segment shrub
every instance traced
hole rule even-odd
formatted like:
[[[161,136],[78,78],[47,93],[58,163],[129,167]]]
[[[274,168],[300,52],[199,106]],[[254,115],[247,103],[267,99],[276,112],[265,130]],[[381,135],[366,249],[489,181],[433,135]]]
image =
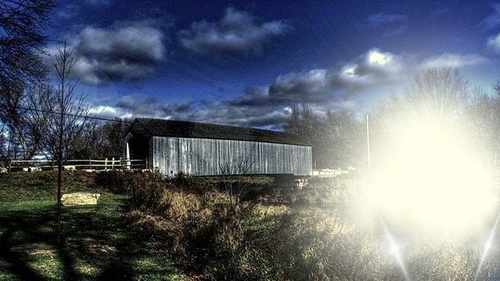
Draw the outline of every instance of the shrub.
[[[128,216],[138,233],[152,235],[167,244],[179,264],[197,280],[402,280],[406,278],[388,244],[386,234],[379,224],[363,225],[349,213],[333,205],[316,204],[321,200],[330,203],[351,201],[359,196],[363,181],[357,182],[351,178],[329,181],[312,182],[310,186],[292,191],[292,197],[305,198],[301,205],[291,201],[286,204],[268,200],[264,202],[234,200],[229,192],[223,192],[217,182],[201,180],[184,175],[174,178],[166,178],[149,175],[135,175],[139,179],[123,182],[136,184],[122,189],[130,191],[134,209]],[[411,279],[432,280],[466,280],[471,279],[477,266],[477,258],[472,247],[453,242],[448,238],[443,239],[450,245],[438,247],[434,238],[428,241],[406,235],[413,245],[405,247],[405,254],[400,262],[405,264]],[[338,190],[346,191],[339,194]]]
[[[186,269],[207,279],[222,280],[227,279],[236,280],[263,279],[255,273],[260,271],[254,263],[258,259],[259,251],[253,248],[251,238],[256,236],[249,223],[254,213],[255,204],[247,201],[243,202],[232,200],[230,194],[217,189],[217,185],[212,182],[200,180],[181,174],[176,177],[170,178],[137,174],[118,174],[114,172],[110,172],[100,177],[97,182],[104,185],[113,190],[126,191],[131,195],[131,202],[136,211],[131,212],[128,217],[132,220],[134,227],[143,233],[148,232],[169,243],[173,254]]]

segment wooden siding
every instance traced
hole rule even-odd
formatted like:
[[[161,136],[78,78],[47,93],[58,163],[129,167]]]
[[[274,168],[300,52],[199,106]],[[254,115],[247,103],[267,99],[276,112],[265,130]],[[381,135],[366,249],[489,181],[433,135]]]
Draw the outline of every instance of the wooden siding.
[[[299,176],[311,175],[312,171],[312,147],[306,146],[247,141],[195,138],[161,137],[154,136],[150,144],[150,152],[153,168],[158,168],[161,173],[169,175],[175,174],[181,171],[193,175],[220,175],[224,172],[231,174],[240,174],[242,169],[248,169],[247,174],[293,174]]]

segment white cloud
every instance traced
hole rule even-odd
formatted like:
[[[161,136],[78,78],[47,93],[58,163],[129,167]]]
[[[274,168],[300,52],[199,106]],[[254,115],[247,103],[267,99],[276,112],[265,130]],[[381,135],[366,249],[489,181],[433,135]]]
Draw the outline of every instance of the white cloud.
[[[96,28],[89,26],[82,30],[78,36],[79,41],[77,48],[86,53],[111,54],[115,55],[132,56],[139,59],[156,60],[162,60],[165,56],[165,49],[163,45],[164,36],[159,29],[152,27],[132,24],[109,29]]]
[[[121,108],[117,106],[103,105],[95,105],[90,108],[89,112],[90,114],[100,118],[114,119],[117,118],[130,118],[133,116],[128,111]]]
[[[488,38],[487,43],[487,47],[496,52],[500,52],[500,34],[497,35],[492,37],[490,37]]]
[[[99,28],[91,26],[85,27],[77,34],[72,37],[69,43],[70,47],[74,49],[74,56],[78,60],[74,68],[73,77],[80,79],[81,83],[96,85],[107,84],[114,81],[125,80],[132,80],[144,78],[152,73],[157,65],[166,60],[167,53],[164,42],[165,40],[163,32],[150,21],[139,21],[135,22],[129,22],[119,23],[107,28]],[[57,50],[56,46],[49,46],[49,51],[52,56],[56,54]]]
[[[282,21],[277,21],[265,22],[261,24],[256,23],[255,17],[244,11],[239,11],[233,8],[227,8],[224,16],[219,23],[203,21],[192,23],[189,29],[182,30],[178,33],[180,42],[183,47],[199,54],[238,54],[252,52],[259,52],[264,44],[273,38],[284,34],[292,30],[291,26]]]
[[[368,64],[369,63],[373,65],[379,65],[383,66],[388,64],[392,61],[393,57],[393,55],[389,53],[383,53],[376,49],[374,49],[369,51],[366,57],[367,57]]]
[[[96,115],[108,113],[111,114],[115,114],[117,113],[117,109],[113,107],[109,106],[106,106],[101,105],[93,107],[89,110],[90,115],[91,114],[98,114]]]
[[[487,58],[483,56],[475,54],[469,54],[465,55],[453,54],[446,53],[439,56],[434,57],[424,60],[421,66],[422,68],[439,67],[446,67],[459,68],[468,66],[472,66],[486,63],[489,62]]]
[[[378,49],[373,48],[350,63],[347,63],[338,70],[332,68],[329,72],[330,87],[338,90],[342,90],[352,94],[360,93],[369,87],[382,84],[389,84],[398,83],[406,77],[407,73],[406,71],[409,66],[404,57],[399,56],[389,52],[384,52]]]

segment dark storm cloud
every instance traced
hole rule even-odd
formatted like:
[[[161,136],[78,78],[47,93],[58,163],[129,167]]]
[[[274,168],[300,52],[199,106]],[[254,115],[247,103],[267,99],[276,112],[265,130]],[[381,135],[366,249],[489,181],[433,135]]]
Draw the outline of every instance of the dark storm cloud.
[[[97,116],[106,117],[134,118],[139,117],[168,119],[171,120],[182,120],[195,122],[221,124],[249,127],[257,127],[276,130],[281,130],[291,114],[291,110],[292,106],[277,105],[273,106],[260,106],[238,105],[228,102],[217,102],[205,101],[189,103],[165,104],[159,104],[152,100],[137,100],[130,97],[124,97],[115,107],[107,106],[98,106],[93,111]],[[355,109],[357,105],[355,101],[348,99],[325,105],[312,107],[314,111],[321,114],[330,109],[336,109],[351,110]]]
[[[351,98],[375,85],[400,83],[406,77],[399,74],[409,69],[404,58],[391,53],[383,52],[377,49],[372,49],[352,62],[335,68],[327,69],[315,69],[310,71],[297,73],[289,73],[278,77],[266,87],[247,87],[242,96],[228,101],[210,104],[205,104],[193,115],[194,121],[210,120],[210,122],[238,125],[263,127],[275,129],[281,128],[288,118],[292,107],[298,104],[310,104],[316,112],[324,112],[328,109],[339,109],[348,110],[356,108],[358,104]]]
[[[134,117],[160,117],[164,115],[160,107],[157,103],[155,99],[150,97],[140,100],[138,100],[130,96],[126,96],[121,98],[115,106],[124,114],[132,115]]]
[[[270,104],[268,96],[269,88],[267,87],[262,87],[256,88],[250,87],[246,87],[244,90],[243,96],[228,102],[229,104],[237,106],[257,106],[268,105]]]
[[[273,38],[284,34],[292,30],[291,26],[282,21],[276,21],[266,22],[259,24],[253,16],[246,12],[237,10],[233,8],[227,8],[224,16],[219,23],[202,21],[192,23],[189,29],[181,30],[178,35],[181,45],[185,48],[202,55],[213,54],[237,54],[253,52],[259,52],[264,44]]]
[[[117,106],[119,108],[126,109],[124,110],[136,111],[139,106],[139,105],[135,99],[129,96],[125,96],[118,101]]]
[[[181,103],[179,104],[171,104],[163,105],[161,108],[163,112],[167,115],[185,114],[190,112],[192,108],[192,104],[190,103]]]
[[[137,99],[130,96],[125,96],[120,99],[117,103],[115,108],[123,114],[121,115],[127,114],[136,117],[148,117],[167,118],[171,118],[174,116],[178,117],[178,119],[188,118],[190,114],[192,114],[195,109],[193,107],[193,103],[185,102],[187,103],[169,104],[160,104],[153,98],[148,97],[143,99]]]
[[[125,96],[117,103],[115,107],[107,106],[103,106],[96,108],[95,113],[100,115],[115,114],[114,116],[131,118],[140,117],[158,118],[220,124],[225,124],[238,126],[261,127],[274,128],[278,130],[288,117],[289,112],[280,106],[276,107],[262,106],[264,107],[244,106],[237,106],[227,102],[216,102],[210,101],[190,102],[170,104],[159,104],[152,98],[136,99],[130,96]]]
[[[429,58],[420,62],[415,61],[413,57],[398,55],[374,48],[359,56],[350,62],[328,69],[315,69],[304,72],[294,72],[278,76],[273,82],[266,86],[260,87],[247,87],[241,96],[229,100],[216,102],[204,101],[185,103],[157,105],[154,101],[149,100],[137,101],[125,96],[117,106],[135,116],[145,116],[161,118],[193,121],[277,129],[281,128],[288,118],[292,107],[298,104],[309,104],[316,113],[323,114],[328,110],[358,110],[360,105],[356,98],[363,94],[368,94],[376,87],[385,87],[400,86],[410,80],[414,72],[427,67],[438,66],[451,66],[455,67],[475,65],[486,62],[484,58],[475,54],[467,55],[448,54],[443,56]]]
[[[277,129],[285,122],[288,117],[289,112],[280,107],[256,107],[236,106],[226,102],[208,102],[198,106],[192,112],[187,119],[182,119],[185,120],[222,124],[251,127],[265,127]],[[175,119],[179,119],[180,115],[175,116],[171,116]]]
[[[115,81],[128,80],[134,80],[144,78],[153,73],[156,67],[166,59],[167,53],[165,46],[165,39],[161,27],[152,20],[142,20],[144,21],[124,22],[119,22],[108,28],[102,28],[90,26],[85,27],[68,42],[71,48],[74,48],[74,55],[77,60],[76,64],[73,70],[73,76],[85,84],[98,85],[108,84]],[[57,53],[56,47],[54,46],[49,49],[52,56]]]
[[[329,91],[327,76],[329,70],[321,69],[317,69],[302,73],[292,73],[280,76],[269,86],[269,97],[276,105],[276,102],[288,104],[291,103],[296,103],[300,102],[309,103],[321,102],[328,93]]]
[[[305,72],[284,74],[278,77],[268,87],[254,88],[247,88],[243,96],[230,102],[230,105],[244,107],[257,107],[266,106],[277,107],[292,106],[299,103],[320,104],[328,103],[341,100],[347,96],[359,94],[371,87],[379,85],[401,83],[410,73],[405,58],[387,52],[383,52],[377,49],[372,49],[352,62],[339,67],[328,69],[316,69]]]

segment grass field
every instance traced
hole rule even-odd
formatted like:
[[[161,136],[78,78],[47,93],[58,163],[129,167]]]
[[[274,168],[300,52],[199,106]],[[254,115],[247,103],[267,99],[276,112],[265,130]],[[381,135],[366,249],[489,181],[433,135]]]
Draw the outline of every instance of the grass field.
[[[0,177],[0,280],[274,280],[500,280],[500,233],[494,230],[496,211],[492,212],[475,231],[458,232],[456,228],[438,231],[439,225],[421,228],[420,221],[399,218],[400,213],[374,209],[365,201],[370,179],[360,175],[346,175],[333,179],[315,179],[303,188],[267,189],[252,195],[251,199],[235,202],[228,193],[227,188],[218,187],[217,179],[200,180],[188,177],[165,179],[141,173],[103,173],[96,177],[82,172],[65,173],[63,192],[84,191],[101,194],[98,206],[64,207],[63,212],[64,246],[60,247],[55,242],[55,172],[34,173],[18,173]],[[259,178],[254,182],[248,177],[249,184],[268,185],[270,181]],[[131,196],[114,194],[108,190],[116,190]],[[232,187],[242,182],[225,182]]]
[[[83,173],[66,173],[64,192],[79,191],[88,191],[94,193],[100,193],[101,197],[97,206],[74,207],[63,207],[63,216],[64,246],[60,247],[56,244],[55,226],[56,211],[55,204],[55,173],[45,172],[41,174],[14,173],[9,177],[0,175],[0,280],[186,280],[172,264],[166,251],[155,243],[135,234],[129,230],[125,220],[121,218],[125,211],[127,196],[114,194],[94,186],[91,179]]]

